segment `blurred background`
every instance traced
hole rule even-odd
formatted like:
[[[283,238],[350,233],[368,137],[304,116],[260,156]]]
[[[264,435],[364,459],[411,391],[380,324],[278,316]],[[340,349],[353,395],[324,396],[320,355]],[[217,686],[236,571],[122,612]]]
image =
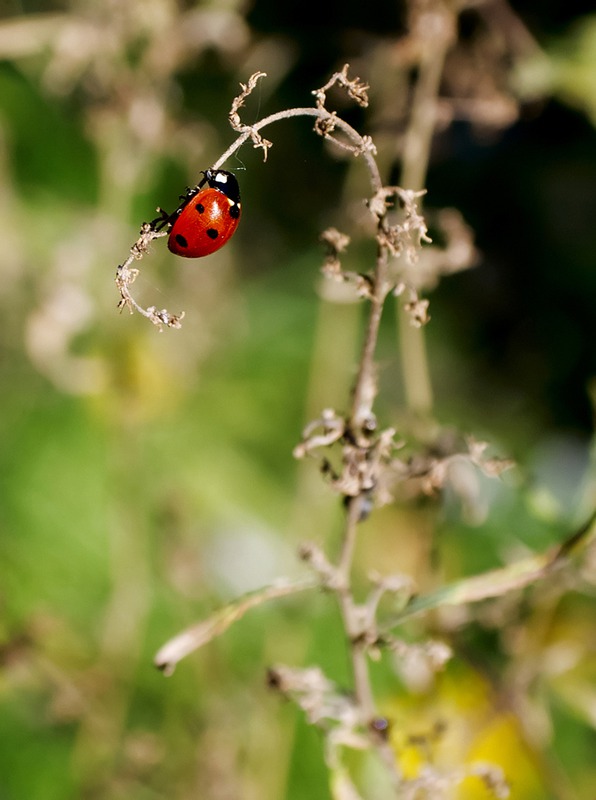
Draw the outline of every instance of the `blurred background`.
[[[355,238],[344,266],[361,272],[371,269],[375,248],[358,233],[368,189],[363,165],[319,140],[307,118],[281,122],[264,132],[274,144],[264,165],[261,153],[246,145],[226,166],[240,178],[244,215],[234,239],[218,253],[200,262],[178,259],[158,240],[133,288],[140,303],[187,312],[182,329],[160,332],[139,315],[118,312],[114,273],[158,205],[170,210],[235,138],[226,116],[242,81],[258,69],[268,73],[242,111],[247,123],[282,108],[313,104],[312,92],[345,63],[370,86],[370,108],[357,110],[338,94],[329,103],[377,143],[385,181],[399,181],[401,147],[417,73],[417,45],[403,3],[237,1],[111,0],[33,2],[3,0],[0,25],[0,314],[0,799],[300,800],[329,797],[320,737],[296,709],[266,690],[264,669],[272,663],[319,664],[341,685],[350,683],[342,633],[332,599],[303,595],[253,612],[220,639],[185,660],[168,680],[151,665],[155,652],[168,638],[240,593],[303,571],[294,556],[299,541],[313,538],[334,553],[342,511],[312,462],[296,463],[291,454],[305,423],[326,407],[346,409],[359,351],[363,307],[323,284],[320,232],[332,224]],[[475,233],[476,267],[444,279],[431,296],[431,324],[425,329],[438,424],[488,441],[497,454],[515,458],[519,467],[500,482],[479,481],[468,505],[452,494],[379,510],[363,527],[358,569],[404,570],[426,585],[495,567],[561,540],[588,514],[595,495],[591,450],[596,346],[596,19],[578,2],[486,0],[460,12],[457,41],[446,61],[425,199],[431,225],[438,208],[456,207]],[[593,570],[477,609],[416,621],[404,634],[417,640],[431,632],[449,639],[457,655],[437,679],[390,664],[374,666],[379,706],[393,722],[396,755],[411,774],[425,761],[451,767],[478,758],[501,764],[512,779],[512,798],[593,798],[596,775],[596,640]],[[380,419],[385,427],[403,419],[404,395],[393,310],[389,304],[382,329]],[[479,781],[469,780],[456,797],[490,798]],[[433,13],[431,1],[412,6]]]

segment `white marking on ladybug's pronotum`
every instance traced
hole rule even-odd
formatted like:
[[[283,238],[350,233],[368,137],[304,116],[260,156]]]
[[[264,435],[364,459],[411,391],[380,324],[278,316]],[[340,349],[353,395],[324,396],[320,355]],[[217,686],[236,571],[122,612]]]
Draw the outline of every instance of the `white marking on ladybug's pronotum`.
[[[228,179],[227,175],[221,173],[217,173],[214,178],[216,182],[227,183]]]

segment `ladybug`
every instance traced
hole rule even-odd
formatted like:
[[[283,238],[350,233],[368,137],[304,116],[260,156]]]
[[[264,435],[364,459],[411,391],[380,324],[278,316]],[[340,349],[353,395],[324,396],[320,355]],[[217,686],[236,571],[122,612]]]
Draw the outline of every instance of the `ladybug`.
[[[237,179],[232,172],[209,169],[203,172],[204,178],[196,187],[188,190],[179,207],[166,221],[172,225],[168,240],[168,248],[174,254],[188,258],[196,258],[209,255],[222,247],[233,235],[238,225],[241,213],[240,193]]]

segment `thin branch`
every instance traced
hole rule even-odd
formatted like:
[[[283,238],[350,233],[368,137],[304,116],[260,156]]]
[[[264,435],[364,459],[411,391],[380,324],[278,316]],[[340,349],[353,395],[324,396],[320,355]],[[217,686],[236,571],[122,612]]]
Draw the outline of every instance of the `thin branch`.
[[[370,434],[376,427],[376,421],[372,409],[377,390],[374,360],[383,308],[389,289],[387,277],[388,252],[386,247],[379,246],[368,321],[357,377],[353,392],[353,397],[350,418],[350,427],[356,438],[362,433]],[[383,223],[379,222],[379,230],[383,229]]]
[[[349,149],[355,157],[360,155],[365,162],[374,194],[383,186],[374,155],[374,146],[370,137],[363,136],[349,124],[324,108],[293,108],[274,113],[250,126],[240,124],[236,105],[234,120],[241,133],[237,138],[213,165],[211,169],[218,169],[251,138],[255,147],[261,147],[266,155],[271,143],[260,136],[260,130],[276,122],[300,116],[314,117],[318,123],[334,123],[321,127],[314,126],[317,132],[338,146]],[[165,309],[159,311],[153,306],[145,308],[137,302],[130,291],[130,287],[140,272],[137,268],[131,268],[132,264],[142,258],[149,250],[152,240],[166,236],[169,230],[163,230],[164,213],[152,223],[144,223],[139,238],[131,248],[128,258],[118,266],[115,281],[120,294],[119,308],[128,308],[132,313],[134,309],[159,327],[167,327],[180,328],[184,313],[172,314]],[[347,143],[331,134],[336,128],[346,136]]]
[[[380,174],[371,146],[369,137],[364,137],[355,129],[341,118],[324,108],[306,107],[297,107],[276,112],[264,118],[253,125],[249,126],[228,148],[213,165],[212,169],[218,169],[250,138],[253,132],[258,132],[269,125],[273,124],[282,120],[300,116],[309,116],[321,120],[327,120],[332,119],[335,127],[342,131],[355,146],[352,151],[355,156],[362,156],[368,169],[374,193],[382,187]],[[341,143],[329,135],[327,138],[337,144]]]
[[[225,632],[232,624],[240,619],[251,609],[271,600],[289,596],[315,588],[319,585],[318,580],[309,579],[295,582],[280,581],[236,599],[218,610],[208,618],[192,626],[174,637],[161,647],[154,659],[155,665],[168,676],[172,674],[178,662],[183,658]]]
[[[586,522],[559,545],[549,549],[545,552],[522,559],[506,566],[448,584],[428,594],[413,598],[402,611],[382,626],[381,634],[388,632],[414,615],[440,607],[465,605],[501,596],[512,591],[519,590],[547,577],[569,564],[571,559],[576,559],[590,546],[596,541],[596,511]]]
[[[303,116],[315,118],[314,132],[357,157],[362,157],[368,172],[371,189],[370,210],[377,221],[377,256],[374,271],[366,280],[370,308],[350,412],[347,418],[337,417],[331,410],[324,421],[322,437],[342,442],[348,468],[362,469],[362,465],[369,464],[372,477],[387,437],[393,442],[394,430],[377,435],[373,406],[377,391],[375,356],[383,308],[391,287],[388,278],[389,255],[394,255],[403,247],[415,247],[425,235],[426,227],[411,225],[412,211],[415,207],[414,192],[406,204],[409,228],[392,226],[386,221],[391,198],[396,195],[403,200],[397,187],[384,188],[375,158],[376,150],[370,137],[362,135],[335,113],[325,108],[326,92],[335,84],[363,107],[368,103],[367,86],[358,79],[349,79],[347,65],[321,89],[314,91],[317,106],[287,109],[270,115],[250,126],[241,121],[239,110],[264,74],[254,73],[232,104],[230,123],[239,136],[212,166],[217,170],[249,140],[264,152],[264,161],[272,143],[262,137],[261,130],[278,121]],[[181,658],[225,631],[249,609],[270,599],[322,585],[337,595],[350,655],[353,676],[354,702],[359,718],[367,725],[377,717],[367,661],[371,635],[367,627],[367,608],[356,603],[352,587],[351,574],[359,524],[366,511],[368,486],[359,484],[355,491],[346,493],[347,509],[337,568],[311,547],[302,551],[315,573],[315,578],[301,583],[268,587],[231,603],[204,621],[181,633],[161,648],[155,659],[155,664],[169,675]],[[145,237],[132,248],[129,258],[119,269],[119,276],[125,275],[133,260],[143,256],[152,238],[163,233],[163,220],[168,218],[163,216],[143,231]],[[387,768],[397,792],[403,782],[389,744],[377,736],[372,742]],[[139,310],[128,290],[128,283],[122,278],[119,284],[122,305]],[[411,231],[418,232],[418,241],[413,243]],[[309,448],[306,442],[303,449],[305,455]]]

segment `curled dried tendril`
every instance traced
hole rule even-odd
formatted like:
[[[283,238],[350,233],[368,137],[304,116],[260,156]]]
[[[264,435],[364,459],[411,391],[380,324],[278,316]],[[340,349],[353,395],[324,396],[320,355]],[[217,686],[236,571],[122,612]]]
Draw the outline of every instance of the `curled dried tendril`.
[[[243,123],[240,116],[240,110],[266,73],[258,71],[252,74],[246,84],[240,83],[241,91],[233,100],[229,114],[229,120],[232,127],[240,136],[215,163],[212,169],[217,169],[245,142],[250,139],[254,147],[262,149],[265,161],[272,142],[261,136],[260,129],[277,120],[302,115],[317,117],[315,131],[355,156],[363,156],[367,164],[374,188],[381,184],[377,166],[373,156],[377,152],[370,136],[362,136],[346,122],[324,107],[327,90],[336,84],[344,89],[350,98],[365,108],[368,104],[367,87],[359,78],[349,78],[347,63],[342,70],[334,74],[323,88],[315,91],[316,107],[288,109],[269,116],[253,125]],[[132,263],[139,260],[149,251],[149,245],[154,239],[168,235],[171,225],[171,218],[159,208],[160,216],[152,222],[143,224],[139,239],[131,248],[128,258],[117,269],[115,282],[120,293],[119,309],[127,308],[140,313],[161,329],[165,327],[180,328],[184,313],[172,314],[165,309],[159,310],[154,306],[144,308],[133,296],[130,288],[139,274],[138,268],[131,268]],[[330,276],[354,283],[360,296],[372,297],[371,280],[355,273],[343,275],[338,266],[338,260],[330,258],[325,269]],[[336,127],[341,129],[344,138],[338,139],[332,134]]]
[[[303,711],[308,721],[323,730],[330,739],[327,744],[332,745],[334,749],[341,745],[357,749],[367,749],[371,745],[366,733],[366,721],[362,719],[361,713],[354,700],[324,674],[320,667],[292,668],[285,665],[275,665],[268,670],[268,686],[293,701]]]
[[[324,230],[320,237],[323,242],[328,245],[330,252],[335,256],[337,256],[341,253],[345,252],[350,242],[350,237],[337,230],[338,229],[332,227]]]
[[[377,155],[377,149],[371,136],[367,135],[363,135],[360,150],[354,155],[359,155],[367,152],[373,155]]]
[[[151,223],[143,223],[138,240],[134,243],[126,260],[117,267],[115,282],[120,293],[119,310],[126,308],[132,313],[136,311],[146,317],[161,330],[165,327],[172,328],[180,328],[184,313],[172,314],[166,309],[158,310],[154,305],[145,308],[138,303],[130,291],[131,286],[139,275],[139,269],[130,267],[133,263],[144,257],[149,251],[151,242],[168,234],[170,226],[168,214],[159,208],[160,216]],[[267,75],[263,72],[257,72],[250,76],[247,84],[240,84],[242,90],[238,96],[234,98],[229,115],[230,123],[233,129],[242,134],[248,134],[254,146],[262,148],[266,159],[268,149],[272,146],[271,142],[265,139],[252,127],[242,123],[238,111],[244,104],[245,100],[257,86],[260,79]]]
[[[336,112],[327,112],[326,115],[318,117],[313,128],[316,133],[326,139],[331,141],[340,148],[348,152],[355,157],[361,156],[365,153],[369,153],[373,156],[377,154],[376,146],[370,136],[366,135],[361,136],[358,144],[342,140],[336,136],[332,135],[336,128],[338,118]]]
[[[304,429],[300,443],[294,449],[294,457],[300,459],[310,456],[318,457],[321,470],[335,492],[346,497],[365,495],[376,508],[405,497],[432,496],[449,486],[471,509],[480,488],[474,474],[475,469],[491,478],[497,478],[515,463],[510,460],[486,455],[488,444],[469,437],[464,441],[445,442],[443,452],[439,454],[431,449],[425,452],[420,452],[406,460],[396,457],[405,444],[396,438],[396,429],[388,428],[376,433],[374,417],[367,435],[354,438],[348,419],[332,409],[325,409],[318,419],[312,420]]]
[[[293,453],[294,457],[298,459],[303,458],[317,448],[328,446],[338,441],[344,434],[346,430],[346,422],[344,418],[340,416],[332,409],[324,409],[320,418],[312,421],[306,426],[303,432],[302,440],[294,449]]]
[[[358,77],[351,79],[348,76],[349,64],[345,64],[341,71],[334,73],[326,84],[319,89],[311,91],[316,99],[316,104],[318,108],[325,108],[326,104],[326,92],[336,84],[345,90],[350,98],[354,100],[360,107],[367,108],[369,101],[367,90],[370,88],[368,84],[363,83]]]
[[[431,243],[425,219],[420,213],[417,200],[425,194],[427,190],[415,191],[395,186],[381,188],[368,202],[369,211],[378,219],[386,223],[382,225],[378,235],[379,244],[383,247],[387,248],[392,256],[397,256],[404,253],[411,263],[415,263],[418,257],[418,253],[423,243]],[[401,222],[391,225],[387,221],[387,214],[395,205],[391,198],[397,197],[403,213]]]
[[[368,495],[371,500],[374,492],[376,505],[382,505],[391,501],[390,497],[382,494],[378,490],[380,476],[385,469],[392,461],[392,454],[399,445],[395,440],[396,431],[392,428],[388,428],[376,436],[368,446],[346,442],[343,447],[340,467],[336,469],[325,457],[322,462],[322,472],[327,475],[334,491],[346,497],[356,497],[363,494]]]
[[[298,552],[299,558],[306,563],[316,574],[324,587],[333,590],[337,589],[340,583],[337,567],[329,561],[321,547],[317,544],[313,542],[303,542],[300,546]]]
[[[134,298],[130,291],[130,287],[139,275],[139,269],[130,266],[133,262],[140,259],[148,252],[151,242],[166,235],[167,231],[158,231],[154,228],[153,223],[143,223],[139,238],[132,246],[128,257],[123,263],[117,267],[115,282],[120,294],[119,311],[127,307],[132,314],[135,310],[148,319],[161,330],[165,327],[174,328],[180,328],[184,313],[172,314],[165,309],[159,310],[154,306],[142,307]]]
[[[434,244],[429,247],[425,247],[420,253],[414,269],[409,269],[403,279],[418,292],[432,290],[437,286],[441,278],[470,268],[476,265],[478,261],[478,252],[475,246],[473,234],[460,213],[454,209],[448,207],[434,214],[434,223],[443,244]]]
[[[408,264],[416,264],[418,260],[418,253],[423,243],[430,243],[426,221],[419,211],[417,201],[425,192],[416,192],[393,186],[381,188],[367,203],[369,209],[379,222],[376,237],[380,247],[396,258],[403,255]],[[352,284],[355,288],[358,296],[371,299],[374,292],[374,284],[370,276],[342,269],[340,255],[344,253],[350,241],[349,237],[334,228],[329,228],[323,232],[320,238],[326,246],[327,251],[322,268],[323,275],[330,279]],[[414,284],[404,279],[398,279],[401,267],[393,279],[397,281],[393,289],[394,296],[404,296],[403,307],[414,326],[421,327],[431,320],[428,312],[429,300],[420,297]],[[395,197],[399,202],[402,218],[398,223],[390,224],[387,218],[389,211],[395,207]]]
[[[254,126],[248,125],[243,123],[240,118],[239,109],[244,106],[246,98],[253,92],[261,78],[266,77],[266,72],[256,72],[249,77],[247,84],[240,83],[242,90],[240,94],[234,98],[229,115],[229,121],[232,128],[237,132],[241,134],[248,134],[253,144],[253,148],[261,148],[263,151],[263,161],[267,160],[268,151],[272,146],[272,142],[264,138]]]
[[[327,277],[342,280],[344,279],[341,266],[340,255],[345,252],[350,242],[350,237],[334,228],[328,228],[321,234],[320,239],[326,246],[326,254],[322,269],[323,274]]]
[[[379,494],[377,501],[380,505],[393,499],[384,493],[378,493],[382,473],[392,462],[393,454],[402,444],[395,440],[396,431],[392,428],[388,428],[378,433],[373,433],[376,423],[373,417],[370,421],[370,429],[367,437],[360,436],[356,442],[349,428],[349,422],[332,409],[325,409],[319,419],[311,421],[304,429],[301,442],[294,448],[294,457],[300,459],[310,455],[318,455],[318,451],[338,443],[341,449],[337,457],[338,464],[334,465],[330,457],[323,456],[320,461],[321,471],[328,479],[334,491],[346,497],[355,497],[373,492]]]
[[[313,130],[322,137],[331,141],[340,148],[357,157],[366,153],[376,155],[376,147],[371,137],[367,135],[361,136],[358,143],[341,139],[334,135],[338,122],[337,111],[330,111],[326,108],[327,94],[328,90],[336,85],[344,89],[350,98],[363,108],[367,107],[369,102],[367,91],[369,86],[356,77],[351,80],[348,76],[349,64],[345,64],[341,71],[335,73],[323,87],[312,92],[316,99],[316,108],[325,114],[317,118]]]
[[[361,146],[344,140],[333,134],[336,127],[336,122],[338,118],[335,112],[329,112],[327,116],[322,116],[318,117],[313,128],[316,133],[332,143],[340,149],[356,157],[363,152]]]
[[[482,474],[489,478],[498,478],[507,470],[514,466],[514,462],[510,459],[487,456],[486,451],[488,444],[469,437],[463,442],[436,442],[434,448],[416,453],[407,460],[393,459],[381,474],[379,490],[394,500],[424,496],[435,496],[446,489],[450,490],[461,504],[464,515],[471,520],[479,518],[483,513],[482,489],[478,474]],[[445,444],[443,452],[436,452]]]
[[[415,327],[421,327],[427,324],[431,318],[428,312],[429,304],[429,300],[425,298],[420,298],[415,288],[400,281],[394,289],[395,297],[404,296],[403,309],[408,315],[411,324]]]
[[[335,73],[323,87],[312,92],[316,99],[316,108],[323,113],[315,122],[314,131],[319,135],[331,141],[340,148],[357,157],[366,153],[373,155],[377,153],[376,147],[371,137],[367,135],[360,136],[357,144],[353,140],[347,141],[334,135],[338,122],[337,111],[330,111],[326,108],[327,92],[331,87],[337,85],[345,89],[349,97],[362,107],[366,108],[369,102],[367,93],[368,85],[363,83],[358,77],[352,79],[348,78],[349,64],[345,64],[341,71]]]
[[[336,127],[336,122],[337,116],[336,112],[329,112],[327,116],[317,117],[314,127],[314,131],[319,135],[325,138],[330,138]]]
[[[422,245],[431,243],[425,218],[421,214],[418,207],[418,200],[425,194],[425,190],[419,191],[408,190],[397,186],[384,186],[366,203],[371,213],[378,221],[377,241],[381,250],[386,252],[395,259],[403,258],[398,266],[392,268],[392,282],[396,281],[393,290],[396,296],[404,295],[406,298],[403,307],[415,327],[420,327],[428,323],[430,319],[428,312],[429,300],[419,297],[417,289],[405,267],[417,264]],[[395,222],[390,222],[388,216],[390,211],[399,209],[401,217]]]
[[[372,295],[372,280],[370,276],[352,271],[344,271],[341,266],[340,255],[345,252],[350,242],[350,237],[334,228],[328,228],[321,234],[320,239],[326,246],[327,250],[321,271],[326,278],[336,281],[353,285],[356,291],[357,296],[370,299]]]

